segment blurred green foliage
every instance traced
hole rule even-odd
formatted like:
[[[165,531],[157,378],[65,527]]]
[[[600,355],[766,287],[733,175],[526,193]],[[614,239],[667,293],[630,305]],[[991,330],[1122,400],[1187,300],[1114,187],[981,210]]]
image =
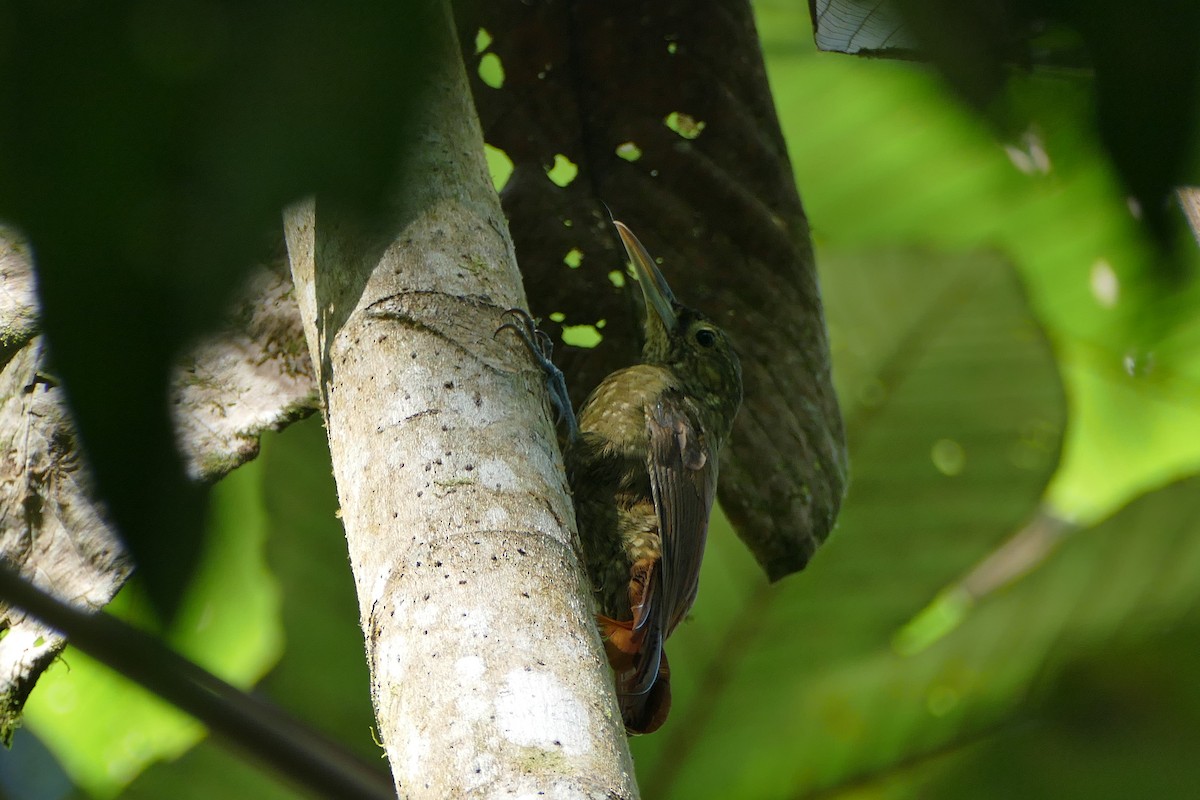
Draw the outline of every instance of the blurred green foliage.
[[[1019,271],[1035,313],[1054,343],[1072,410],[1062,470],[1056,475],[1048,497],[1061,513],[1092,522],[1141,492],[1197,468],[1200,458],[1200,410],[1193,401],[1200,378],[1200,361],[1192,357],[1200,338],[1195,280],[1165,290],[1157,279],[1160,254],[1137,221],[1092,130],[1093,100],[1089,78],[1077,75],[1012,75],[1005,102],[1021,135],[1011,141],[999,141],[990,127],[957,102],[930,69],[916,64],[859,59],[816,52],[806,36],[807,16],[792,3],[758,2],[760,30],[778,110],[817,246],[819,267],[829,254],[853,253],[880,246],[917,245],[947,252],[990,249],[1003,253]],[[1189,247],[1190,262],[1194,279],[1195,248]]]

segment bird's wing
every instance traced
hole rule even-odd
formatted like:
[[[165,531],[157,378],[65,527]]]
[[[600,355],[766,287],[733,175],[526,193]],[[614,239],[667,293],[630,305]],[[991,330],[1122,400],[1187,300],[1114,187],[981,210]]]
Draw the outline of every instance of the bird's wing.
[[[629,732],[643,733],[655,730],[665,719],[670,706],[669,670],[662,643],[688,612],[696,595],[710,511],[717,481],[717,459],[702,434],[693,408],[679,392],[667,392],[645,413],[649,445],[646,464],[660,533],[661,555],[642,577],[642,589],[628,636],[633,664],[618,674],[618,693],[622,714]]]
[[[649,438],[647,465],[655,508],[658,516],[662,555],[658,567],[648,585],[646,603],[652,606],[661,626],[661,637],[665,639],[690,610],[696,596],[710,513],[717,481],[717,461],[697,422],[695,411],[682,394],[667,391],[647,413],[647,427]]]

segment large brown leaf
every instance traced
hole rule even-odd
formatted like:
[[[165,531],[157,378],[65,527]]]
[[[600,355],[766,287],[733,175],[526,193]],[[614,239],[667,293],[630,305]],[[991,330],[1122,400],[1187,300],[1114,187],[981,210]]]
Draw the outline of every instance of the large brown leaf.
[[[741,536],[773,580],[802,568],[832,528],[844,491],[846,471],[843,426],[830,379],[829,353],[807,226],[773,106],[749,4],[671,1],[662,3],[512,2],[460,5],[460,33],[470,68],[486,57],[493,64],[488,82],[473,74],[473,87],[487,142],[505,151],[515,167],[502,195],[534,314],[561,313],[564,325],[595,324],[605,337],[595,349],[561,347],[558,357],[578,402],[604,375],[636,358],[636,323],[627,292],[611,274],[623,261],[603,203],[633,228],[657,257],[680,299],[714,317],[734,336],[745,368],[746,398],[724,461],[720,500]],[[578,165],[578,175],[563,187],[546,175],[558,156]],[[575,270],[563,261],[573,249],[583,256]],[[561,325],[551,320],[544,327],[558,340]],[[503,82],[496,80],[495,58],[502,64]]]

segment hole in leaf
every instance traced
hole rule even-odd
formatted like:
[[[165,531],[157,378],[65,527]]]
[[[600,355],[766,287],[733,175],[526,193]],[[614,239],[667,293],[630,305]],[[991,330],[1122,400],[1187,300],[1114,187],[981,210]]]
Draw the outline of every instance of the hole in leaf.
[[[504,70],[499,56],[494,53],[486,53],[481,57],[478,68],[478,74],[482,81],[491,88],[498,89],[503,86],[505,78]]]
[[[565,319],[565,313],[557,311],[551,313],[548,318],[553,321],[559,323],[563,322]]]
[[[497,193],[506,185],[514,170],[514,164],[504,151],[489,144],[485,143],[484,147],[486,160],[491,178]]]
[[[622,288],[626,285],[626,281],[624,273],[618,270],[614,270],[608,273],[608,278],[615,288]]]
[[[577,248],[573,248],[564,256],[563,261],[568,267],[573,269],[578,268],[581,264],[583,257],[582,251]]]
[[[567,187],[577,176],[579,171],[577,165],[569,160],[564,154],[556,154],[554,158],[554,165],[545,171],[552,182],[561,187]]]
[[[696,139],[706,126],[705,122],[697,120],[686,113],[675,111],[667,115],[663,122],[667,127],[682,137],[689,140]]]
[[[594,325],[584,324],[583,325],[563,326],[562,337],[563,342],[569,345],[584,348],[593,348],[601,342],[603,337]]]
[[[475,42],[475,54],[482,54],[489,47],[493,40],[492,36],[486,29],[481,27],[476,33]]]
[[[618,145],[615,151],[617,156],[629,162],[634,162],[640,159],[642,155],[642,151],[634,142],[630,141]]]

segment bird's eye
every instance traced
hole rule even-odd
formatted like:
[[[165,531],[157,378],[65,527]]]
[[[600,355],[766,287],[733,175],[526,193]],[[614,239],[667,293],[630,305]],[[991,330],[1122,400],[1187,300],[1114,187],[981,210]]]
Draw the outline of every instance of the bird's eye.
[[[706,328],[702,328],[697,330],[694,336],[696,342],[703,347],[709,348],[713,347],[716,341],[715,333],[711,330]]]

